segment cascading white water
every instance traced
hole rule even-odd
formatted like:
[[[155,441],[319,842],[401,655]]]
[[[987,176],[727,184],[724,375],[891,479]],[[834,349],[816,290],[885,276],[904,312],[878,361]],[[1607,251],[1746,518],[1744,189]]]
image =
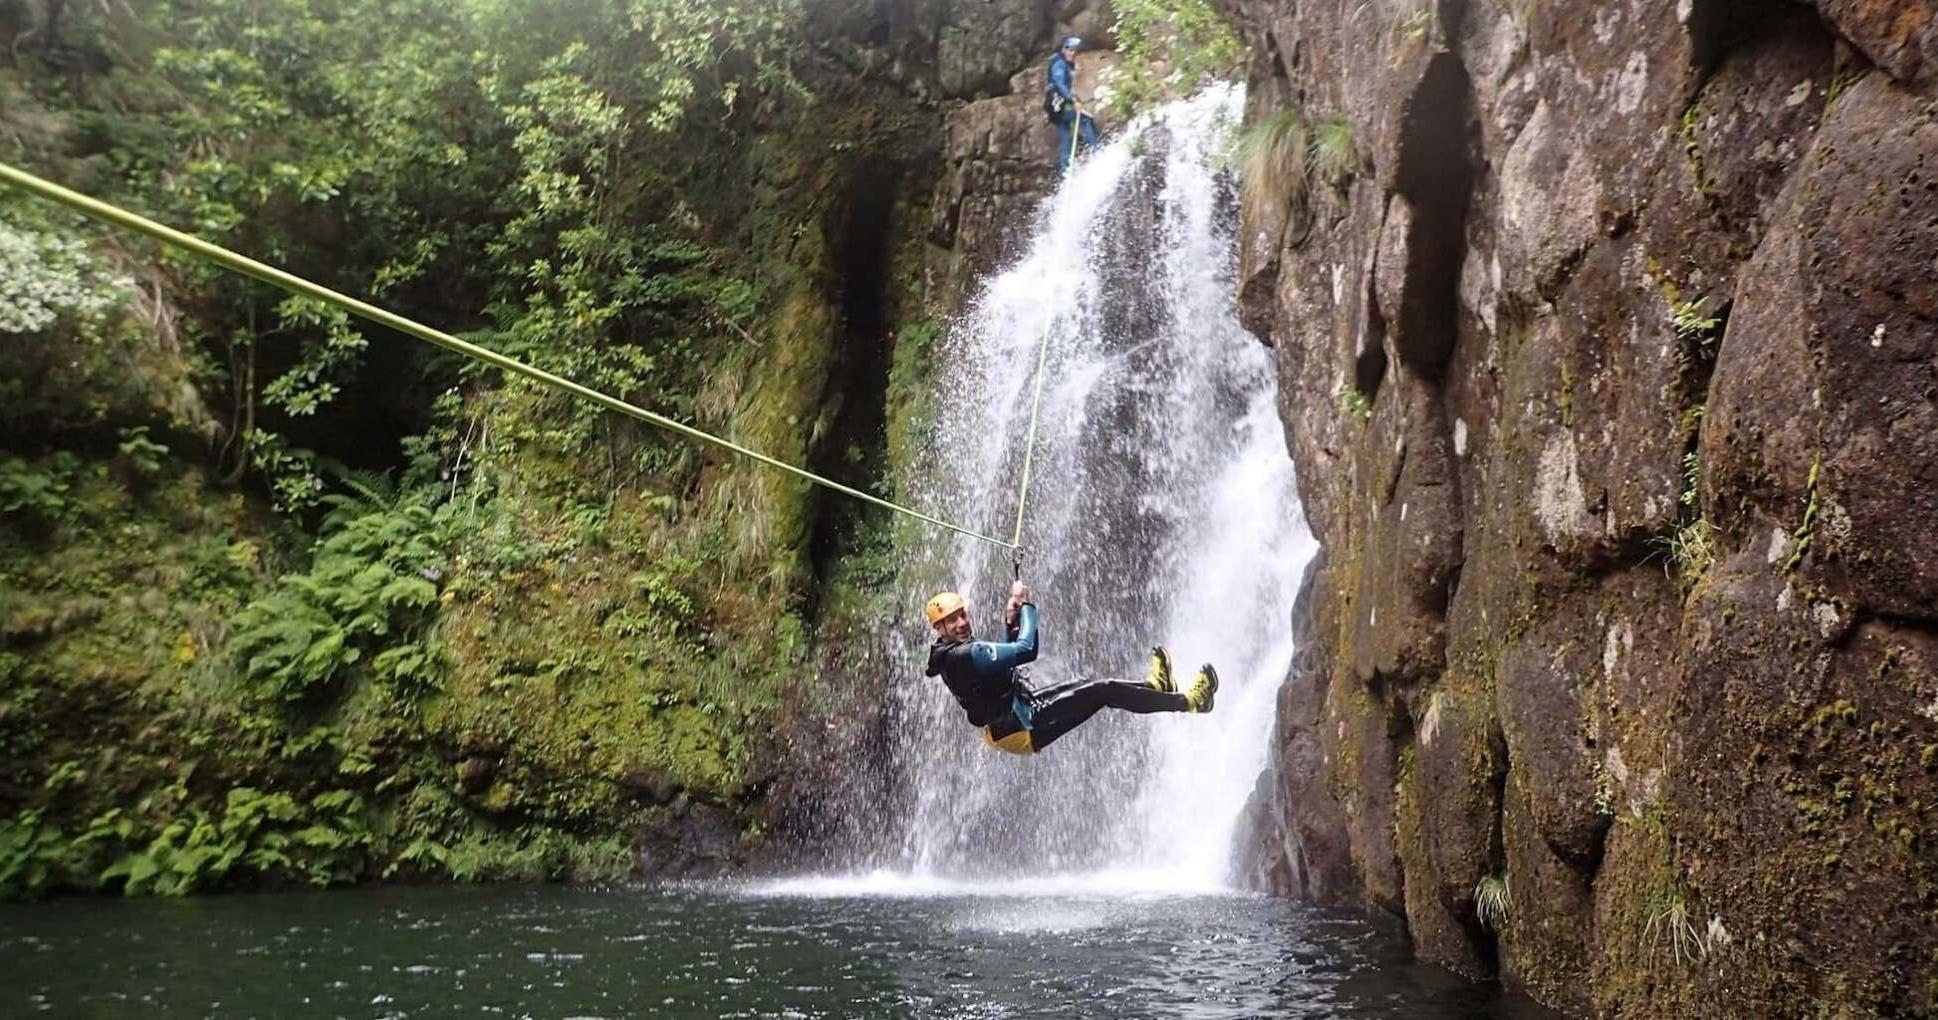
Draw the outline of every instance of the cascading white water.
[[[1277,414],[1271,353],[1237,323],[1234,306],[1235,212],[1221,154],[1243,108],[1240,89],[1218,88],[1146,115],[1081,165],[1048,202],[1025,256],[988,282],[938,352],[929,453],[909,487],[926,510],[1004,536],[1012,524],[1039,339],[1052,330],[1024,543],[1044,629],[1037,684],[1079,677],[1142,678],[1152,643],[1169,646],[1185,683],[1201,660],[1216,663],[1224,683],[1211,716],[1139,716],[1107,711],[1035,758],[1015,758],[986,749],[939,681],[920,677],[930,635],[917,617],[892,638],[894,660],[908,667],[895,693],[894,761],[913,797],[901,831],[902,865],[920,875],[974,877],[1106,872],[1145,888],[1217,888],[1225,883],[1234,824],[1264,762],[1276,690],[1291,661],[1290,610],[1304,563],[1316,549],[1305,527]],[[906,563],[901,579],[914,607],[931,587],[952,587],[970,597],[979,636],[1001,636],[1000,610],[1011,572],[1004,551],[970,540],[936,540]]]

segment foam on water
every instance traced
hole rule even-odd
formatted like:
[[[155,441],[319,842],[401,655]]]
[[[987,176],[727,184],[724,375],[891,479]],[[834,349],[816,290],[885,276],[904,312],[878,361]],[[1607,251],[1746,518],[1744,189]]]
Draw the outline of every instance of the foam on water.
[[[1236,895],[1221,881],[1203,879],[1177,868],[1146,869],[1108,868],[1092,871],[1032,874],[1014,884],[940,874],[882,869],[865,872],[820,874],[749,883],[739,888],[740,894],[759,897],[851,898],[862,899],[1015,899],[1021,886],[1039,895],[1053,891],[1056,897],[1066,899],[1093,899],[1154,898],[1167,896]]]

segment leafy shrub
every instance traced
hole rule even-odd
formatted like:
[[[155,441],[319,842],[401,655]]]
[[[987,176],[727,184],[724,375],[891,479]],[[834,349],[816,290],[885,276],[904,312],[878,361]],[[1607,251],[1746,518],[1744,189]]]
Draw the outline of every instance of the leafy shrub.
[[[236,619],[232,647],[244,674],[260,696],[283,704],[306,701],[351,674],[371,677],[398,693],[413,697],[436,686],[442,651],[423,634],[438,610],[438,582],[445,574],[446,521],[428,507],[414,503],[376,508],[335,496],[340,511],[329,518],[308,572],[284,576],[275,592],[246,606]]]
[[[103,271],[81,242],[15,224],[10,217],[0,220],[0,333],[35,333],[49,328],[65,316],[85,322],[95,321],[121,302],[129,282]]]
[[[133,824],[116,808],[96,816],[78,835],[70,837],[56,824],[45,817],[44,808],[32,808],[0,823],[0,900],[36,898],[52,889],[61,887],[91,889],[100,884],[96,874],[102,849],[128,836]],[[57,785],[61,772],[57,772],[49,787]]]
[[[121,440],[116,449],[139,476],[152,477],[159,473],[169,454],[168,447],[149,438],[147,425],[121,430]]]
[[[44,469],[18,457],[0,458],[0,513],[22,515],[50,522],[59,519],[69,508],[68,493],[80,462],[72,454],[63,451],[54,455]]]
[[[281,409],[293,417],[311,416],[338,396],[347,377],[360,363],[369,341],[352,325],[348,312],[314,298],[291,295],[276,306],[276,313],[286,327],[307,332],[314,331],[321,334],[321,341],[304,345],[300,362],[265,386],[261,394],[265,405]]]
[[[43,823],[43,811],[32,809],[0,822],[0,899],[17,899],[37,896],[47,889],[58,874],[67,852],[67,840],[58,828]]]
[[[1125,71],[1111,81],[1111,107],[1127,112],[1136,110],[1168,94],[1188,94],[1210,80],[1234,78],[1246,53],[1224,18],[1209,0],[1113,0],[1111,7],[1117,18],[1111,29],[1124,60]]]
[[[212,817],[194,806],[168,824],[141,849],[125,853],[99,877],[103,883],[122,880],[126,895],[182,895],[222,884],[237,872],[271,875],[295,872],[318,886],[350,880],[360,871],[362,850],[370,843],[370,834],[361,817],[363,799],[354,793],[338,790],[321,794],[304,806],[286,793],[268,793],[240,786],[227,792],[220,816]]]
[[[592,881],[622,878],[631,866],[631,856],[624,844],[615,839],[580,840],[556,829],[541,828],[520,835],[473,834],[447,848],[430,843],[426,852],[454,879],[464,883],[491,880],[563,880]]]

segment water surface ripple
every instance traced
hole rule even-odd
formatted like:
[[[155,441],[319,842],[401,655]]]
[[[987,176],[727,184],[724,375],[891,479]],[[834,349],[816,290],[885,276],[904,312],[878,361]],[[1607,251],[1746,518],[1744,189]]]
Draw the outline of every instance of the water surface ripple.
[[[1047,1017],[1407,1017],[1543,1015],[1436,968],[1411,961],[1403,940],[1360,921],[1251,896],[1134,893],[1099,884],[1077,894],[1042,895],[1021,877],[1007,890],[935,884],[828,889],[801,882],[735,889],[404,888],[139,901],[84,899],[0,909],[0,1015],[123,1016],[994,1018]]]

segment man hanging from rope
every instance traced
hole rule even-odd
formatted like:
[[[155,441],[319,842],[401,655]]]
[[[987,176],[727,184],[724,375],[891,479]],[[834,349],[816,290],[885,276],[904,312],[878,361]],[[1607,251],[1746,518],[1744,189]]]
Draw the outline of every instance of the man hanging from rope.
[[[1144,684],[1119,680],[1075,681],[1036,691],[1025,686],[1016,670],[1037,658],[1038,622],[1029,587],[1019,580],[1013,586],[1007,608],[1008,641],[1001,643],[975,641],[965,599],[952,591],[938,594],[926,604],[926,617],[938,636],[931,648],[926,676],[940,676],[990,746],[1012,754],[1038,753],[1106,707],[1142,714],[1168,712],[1211,712],[1219,678],[1209,662],[1201,667],[1188,692],[1178,693],[1168,653],[1161,647],[1153,648],[1149,676]]]

